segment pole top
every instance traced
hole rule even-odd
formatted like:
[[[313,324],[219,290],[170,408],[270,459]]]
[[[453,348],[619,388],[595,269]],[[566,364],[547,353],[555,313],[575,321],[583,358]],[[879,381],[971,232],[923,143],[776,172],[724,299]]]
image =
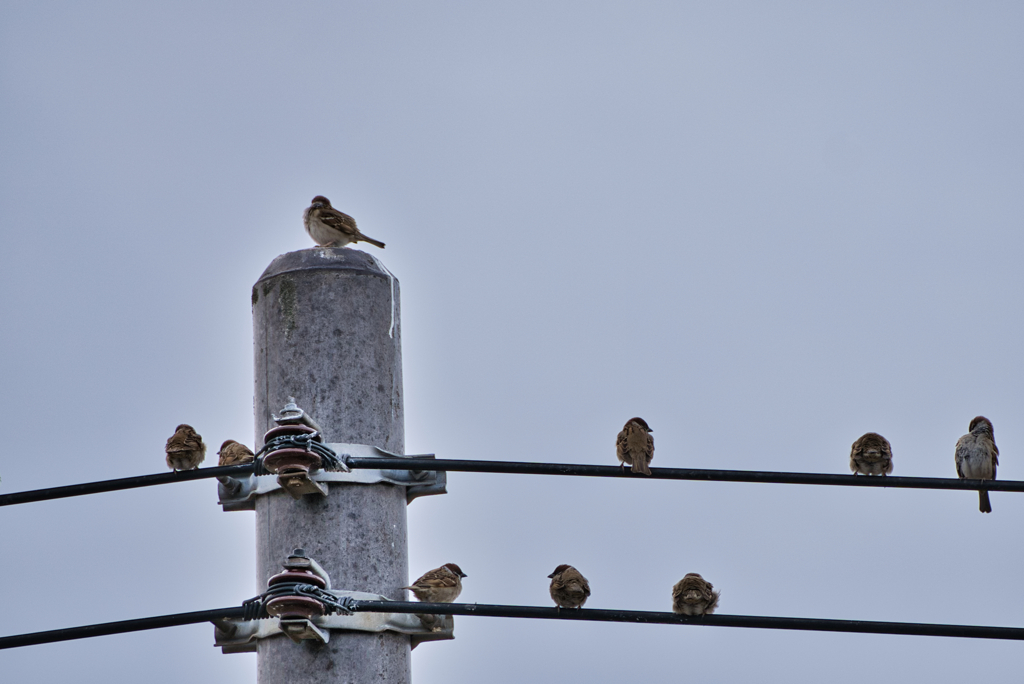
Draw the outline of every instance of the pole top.
[[[391,277],[377,258],[365,252],[347,247],[333,248],[316,247],[285,253],[275,258],[258,279],[257,283],[291,272],[328,270],[361,272],[387,278]]]

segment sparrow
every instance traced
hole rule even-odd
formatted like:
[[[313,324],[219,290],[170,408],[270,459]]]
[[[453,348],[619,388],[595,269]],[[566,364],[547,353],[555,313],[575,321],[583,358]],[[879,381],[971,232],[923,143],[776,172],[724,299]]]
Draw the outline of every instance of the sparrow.
[[[203,442],[201,437],[189,424],[179,424],[174,433],[167,441],[165,449],[166,453],[166,463],[171,469],[176,471],[196,469],[205,458],[206,446]]]
[[[419,601],[431,603],[452,603],[462,592],[462,578],[467,577],[455,563],[448,563],[438,568],[429,571],[423,575],[410,586],[401,588],[411,590]]]
[[[616,441],[616,450],[618,459],[622,465],[631,465],[632,473],[652,474],[648,467],[653,458],[654,447],[653,438],[650,433],[653,431],[642,418],[634,417],[628,421],[618,435]]]
[[[672,609],[674,613],[686,615],[703,615],[712,614],[717,607],[720,596],[720,592],[713,590],[713,585],[705,580],[698,573],[688,573],[672,588],[673,602]]]
[[[850,469],[854,474],[875,475],[889,475],[893,469],[891,445],[884,437],[876,433],[869,432],[857,439],[852,446],[850,458]]]
[[[591,592],[588,580],[575,568],[566,564],[561,564],[548,577],[552,580],[550,586],[550,595],[558,608],[582,608]]]
[[[352,217],[333,208],[329,200],[323,196],[315,196],[312,201],[311,206],[304,210],[303,217],[306,232],[320,247],[342,247],[350,243],[364,241],[381,248],[385,247],[384,243],[364,235],[359,230],[355,221]]]
[[[993,425],[986,417],[978,416],[970,422],[969,433],[959,439],[955,448],[955,460],[958,477],[962,479],[996,479],[996,470],[998,463],[998,449],[994,441]],[[981,489],[979,493],[979,511],[989,514],[992,510],[987,490]]]
[[[252,462],[254,459],[254,454],[247,446],[230,439],[223,442],[218,453],[219,459],[219,466],[226,466],[243,464]]]

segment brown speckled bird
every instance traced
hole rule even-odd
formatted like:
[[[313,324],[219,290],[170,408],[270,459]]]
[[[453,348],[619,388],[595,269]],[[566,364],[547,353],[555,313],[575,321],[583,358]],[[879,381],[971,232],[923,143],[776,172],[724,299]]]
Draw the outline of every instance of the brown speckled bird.
[[[676,613],[686,615],[701,615],[712,614],[718,605],[720,592],[713,590],[713,585],[705,580],[698,573],[688,573],[673,588],[672,594],[673,598],[672,610]]]
[[[385,247],[384,243],[364,235],[360,232],[354,219],[350,216],[333,208],[329,200],[323,196],[315,196],[312,201],[311,206],[304,210],[303,219],[307,234],[321,247],[342,247],[351,243],[362,241],[367,242],[381,248]]]
[[[196,469],[205,460],[206,446],[203,442],[201,437],[190,425],[181,424],[175,429],[175,433],[167,440],[165,449],[166,453],[166,463],[171,469],[176,471]]]
[[[571,608],[575,609],[582,608],[591,593],[588,580],[574,567],[566,564],[561,564],[548,577],[552,580],[550,584],[550,595],[558,608]]]
[[[962,479],[996,479],[999,452],[994,440],[993,424],[986,417],[978,416],[970,422],[969,433],[959,439],[955,448],[955,460],[958,477]],[[979,511],[989,514],[992,510],[987,490],[979,490]]]
[[[218,453],[219,459],[219,466],[226,466],[243,464],[252,462],[254,459],[254,454],[248,447],[234,440],[229,439],[223,442]]]
[[[414,582],[411,586],[403,587],[412,591],[419,601],[431,603],[451,603],[462,593],[462,578],[467,577],[455,563],[448,563],[438,568],[427,572]]]
[[[650,475],[649,465],[653,458],[654,448],[653,438],[651,434],[652,430],[642,418],[634,417],[628,421],[618,435],[616,441],[617,459],[624,465],[631,465],[631,472]]]
[[[852,446],[850,458],[850,469],[854,474],[875,475],[885,476],[891,473],[893,469],[891,445],[884,437],[876,433],[869,432],[857,439]]]

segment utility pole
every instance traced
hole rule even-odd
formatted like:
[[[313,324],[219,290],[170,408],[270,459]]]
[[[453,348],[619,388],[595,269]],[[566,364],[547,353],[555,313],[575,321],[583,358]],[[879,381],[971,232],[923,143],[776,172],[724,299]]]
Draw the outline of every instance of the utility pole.
[[[258,447],[266,431],[275,425],[271,416],[292,398],[322,427],[324,441],[371,445],[404,455],[404,425],[399,296],[399,284],[371,255],[349,248],[315,248],[284,254],[273,260],[252,290],[255,363],[255,428]],[[404,600],[403,586],[408,583],[406,488],[389,484],[331,483],[328,496],[308,495],[297,500],[281,489],[256,498],[257,586],[261,592],[293,549],[302,548],[330,574],[334,588],[374,592],[395,600]],[[326,682],[407,684],[410,680],[410,636],[393,632],[334,631],[327,645],[311,640],[294,643],[283,634],[258,641],[258,684],[320,684]]]

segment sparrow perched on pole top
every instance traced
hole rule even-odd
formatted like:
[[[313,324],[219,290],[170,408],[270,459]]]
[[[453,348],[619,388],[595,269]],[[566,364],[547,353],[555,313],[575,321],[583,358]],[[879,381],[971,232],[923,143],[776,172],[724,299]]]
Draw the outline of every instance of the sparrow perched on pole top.
[[[852,446],[850,458],[850,469],[854,474],[875,475],[885,476],[891,473],[893,469],[891,445],[884,437],[876,433],[869,432],[857,439]]]
[[[978,416],[970,422],[969,433],[959,439],[955,448],[955,460],[958,477],[962,479],[995,479],[999,452],[994,440],[993,425],[986,417]],[[989,514],[992,510],[988,492],[983,489],[979,491],[979,511]]]
[[[575,609],[582,608],[591,592],[588,580],[574,567],[566,564],[560,564],[552,574],[548,576],[552,580],[550,586],[550,595],[558,608],[571,608]]]
[[[468,577],[455,563],[448,563],[440,567],[429,571],[416,580],[412,585],[401,588],[411,590],[419,601],[430,603],[451,603],[462,593],[462,578]]]
[[[325,247],[342,247],[351,243],[362,241],[367,242],[381,248],[385,247],[384,243],[364,235],[358,229],[354,218],[333,208],[329,200],[323,196],[315,196],[312,201],[311,206],[304,210],[303,219],[306,231],[318,246]]]
[[[718,605],[720,592],[713,590],[713,585],[705,580],[698,573],[689,573],[674,586],[672,592],[673,600],[672,609],[676,614],[691,615],[701,615],[712,614]]]
[[[650,475],[649,465],[653,458],[654,448],[653,438],[651,434],[652,430],[642,418],[634,417],[629,420],[617,436],[616,445],[617,459],[624,465],[631,465],[631,472]]]
[[[174,434],[168,439],[165,448],[167,466],[176,471],[196,469],[205,460],[206,446],[201,437],[192,426],[185,424],[179,424],[175,430]]]
[[[219,466],[226,466],[243,464],[252,462],[254,459],[254,454],[248,447],[234,440],[229,440],[224,441],[218,453],[219,459]]]

